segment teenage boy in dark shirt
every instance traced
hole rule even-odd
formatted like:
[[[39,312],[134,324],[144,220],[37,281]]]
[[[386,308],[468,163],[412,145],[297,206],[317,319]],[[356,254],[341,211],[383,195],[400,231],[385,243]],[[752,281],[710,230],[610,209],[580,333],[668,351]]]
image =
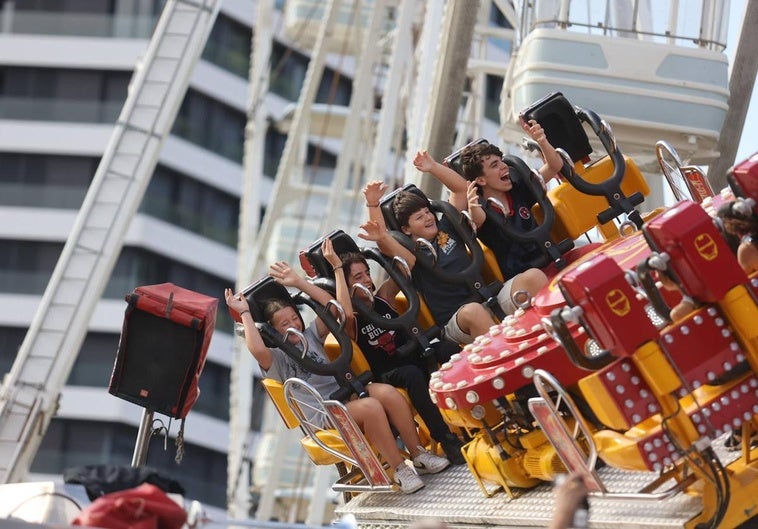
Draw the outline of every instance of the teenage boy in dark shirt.
[[[538,174],[522,174],[504,162],[502,151],[495,145],[488,143],[480,143],[468,147],[461,152],[460,158],[463,176],[452,169],[436,161],[425,151],[419,151],[414,159],[414,166],[421,171],[430,173],[442,183],[450,192],[449,202],[460,211],[468,209],[477,227],[477,236],[494,254],[510,292],[525,290],[533,295],[547,282],[547,277],[539,270],[528,266],[540,254],[540,250],[535,243],[526,243],[507,238],[497,224],[488,219],[485,210],[492,210],[505,217],[504,221],[517,230],[526,232],[538,226],[530,211],[536,200],[523,181],[527,178],[538,178],[544,190],[545,182],[557,176],[564,161],[548,141],[542,128],[536,121],[522,122],[522,128],[541,148],[545,161]],[[468,199],[473,189],[479,197],[478,202]],[[503,204],[502,212],[497,204]]]

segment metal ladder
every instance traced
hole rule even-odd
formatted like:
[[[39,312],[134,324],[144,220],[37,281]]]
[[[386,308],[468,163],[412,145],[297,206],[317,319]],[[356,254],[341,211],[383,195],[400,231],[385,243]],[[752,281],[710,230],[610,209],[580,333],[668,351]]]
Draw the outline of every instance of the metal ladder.
[[[221,0],[169,0],[163,10],[141,63],[137,65],[130,84],[128,96],[84,201],[11,370],[0,388],[0,483],[18,482],[24,479],[50,421],[57,410],[59,397],[87,332],[89,320],[102,293],[122,248],[125,235],[139,205],[155,168],[163,141],[169,133],[188,86],[190,75],[208,38]]]

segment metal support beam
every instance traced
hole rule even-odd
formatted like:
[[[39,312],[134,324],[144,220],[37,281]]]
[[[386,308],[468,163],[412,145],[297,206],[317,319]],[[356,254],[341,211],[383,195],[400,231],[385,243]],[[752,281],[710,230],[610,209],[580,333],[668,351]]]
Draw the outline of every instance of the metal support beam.
[[[236,290],[240,290],[252,281],[253,264],[251,247],[258,231],[261,202],[260,192],[263,175],[263,165],[266,130],[266,111],[263,104],[264,96],[268,91],[271,53],[273,42],[272,30],[273,26],[274,0],[258,0],[256,15],[257,24],[251,42],[247,120],[245,130],[242,189],[240,201]],[[230,402],[229,447],[227,463],[227,515],[232,518],[248,517],[250,507],[249,470],[245,462],[245,454],[248,444],[253,394],[252,380],[255,369],[253,358],[242,340],[235,340],[230,372]]]
[[[437,56],[437,62],[429,96],[430,106],[425,121],[425,125],[422,135],[422,148],[426,148],[434,158],[439,160],[451,152],[456,128],[463,90],[467,74],[467,66],[471,50],[471,45],[479,11],[479,0],[452,0],[446,4],[442,26],[439,30],[442,36]],[[422,175],[419,186],[429,197],[436,198],[442,196],[442,185],[430,175]]]

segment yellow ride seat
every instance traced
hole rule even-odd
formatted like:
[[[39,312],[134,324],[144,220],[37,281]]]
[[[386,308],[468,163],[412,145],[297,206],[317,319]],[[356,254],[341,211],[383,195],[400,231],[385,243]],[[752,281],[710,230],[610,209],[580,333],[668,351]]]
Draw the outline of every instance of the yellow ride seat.
[[[287,404],[284,394],[284,388],[282,383],[273,379],[267,378],[263,378],[262,384],[287,428],[292,429],[300,427],[300,422],[293,412]],[[306,435],[299,441],[314,464],[319,465],[329,465],[339,463],[340,459],[333,455],[325,451],[313,441],[310,437]],[[335,432],[325,430],[323,435],[319,436],[324,442],[338,451],[346,450],[344,443],[340,436]]]
[[[306,435],[300,442],[310,459],[317,465],[336,464],[341,477],[332,485],[332,490],[344,492],[393,492],[397,487],[385,470],[386,464],[379,460],[377,451],[370,445],[361,431],[352,419],[343,404],[337,401],[324,401],[313,388],[303,381],[295,378],[287,380],[284,384],[272,379],[263,379],[263,385],[288,429],[299,427]],[[305,416],[304,410],[316,411],[325,418],[329,427],[322,427]]]
[[[555,224],[551,232],[554,240],[559,241],[567,238],[575,240],[594,227],[598,227],[607,241],[618,236],[618,231],[612,220],[598,226],[597,214],[609,207],[605,197],[584,194],[567,182],[564,182],[548,191],[548,196],[555,210],[556,216]],[[650,190],[644,177],[634,161],[625,155],[626,170],[621,184],[621,188],[625,195],[629,196],[636,192],[640,192],[645,196],[649,195]],[[576,173],[589,183],[599,183],[608,179],[613,174],[613,164],[611,158],[606,156],[586,167],[578,162],[575,167]],[[533,213],[540,223],[544,217],[538,205],[534,207]]]
[[[497,259],[493,251],[480,240],[479,239],[479,244],[483,251],[484,261],[482,272],[483,277],[486,283],[490,284],[496,281],[504,282],[504,278],[497,261]]]

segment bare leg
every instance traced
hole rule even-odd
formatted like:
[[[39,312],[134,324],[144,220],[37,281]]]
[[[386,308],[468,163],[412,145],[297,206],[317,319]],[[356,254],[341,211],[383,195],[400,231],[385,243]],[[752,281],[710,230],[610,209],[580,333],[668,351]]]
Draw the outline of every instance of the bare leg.
[[[492,325],[496,323],[491,312],[478,303],[468,303],[461,307],[454,316],[460,329],[466,334],[472,337],[476,337],[487,333]]]
[[[371,397],[360,399],[355,399],[348,402],[346,406],[353,419],[365,434],[368,439],[394,469],[403,463],[404,459],[397,445],[389,424],[388,417],[382,404],[378,399]]]
[[[397,389],[390,385],[381,383],[373,383],[368,385],[369,394],[373,397],[380,401],[387,416],[391,424],[396,428],[403,443],[406,446],[412,458],[418,455],[420,442],[410,406],[404,397]]]
[[[512,296],[515,291],[524,290],[528,291],[531,296],[534,296],[548,281],[547,277],[544,272],[536,268],[531,268],[515,276],[512,283],[510,295]]]

